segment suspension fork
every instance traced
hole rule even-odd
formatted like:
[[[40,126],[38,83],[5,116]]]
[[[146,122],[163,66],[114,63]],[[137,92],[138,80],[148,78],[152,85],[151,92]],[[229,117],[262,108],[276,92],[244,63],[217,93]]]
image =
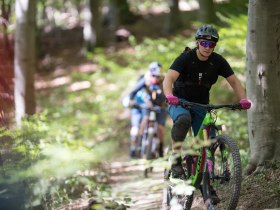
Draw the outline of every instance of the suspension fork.
[[[211,142],[211,145],[206,147],[205,150],[206,150],[206,154],[205,171],[209,174],[209,178],[212,179],[214,178],[214,157],[213,159],[214,152],[212,147],[213,143]],[[211,126],[205,126],[203,129],[203,135],[204,141],[210,141],[212,140],[211,139],[216,137],[216,132],[215,127],[210,125]]]
[[[221,152],[222,160],[222,164],[224,171],[229,171],[228,158],[227,160],[228,153],[226,149],[225,150],[225,146],[222,142],[220,145],[219,143],[219,148]],[[222,134],[222,128],[221,126],[217,126],[217,133],[218,135]]]

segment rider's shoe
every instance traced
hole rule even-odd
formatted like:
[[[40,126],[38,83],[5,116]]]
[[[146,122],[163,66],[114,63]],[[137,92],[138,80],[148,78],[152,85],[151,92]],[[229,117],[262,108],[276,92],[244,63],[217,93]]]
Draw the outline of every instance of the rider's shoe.
[[[159,156],[159,157],[163,157],[164,155],[164,151],[163,150],[164,146],[163,148],[163,142],[162,144],[160,141],[158,150]]]
[[[220,203],[220,199],[217,194],[213,187],[210,185],[209,188],[211,194],[210,198],[211,198],[213,206],[214,205],[218,205],[216,204]]]
[[[181,179],[185,179],[185,176],[183,168],[181,164],[180,165],[178,164],[173,164],[171,167],[171,176],[174,178]]]
[[[131,150],[130,153],[130,157],[131,159],[136,158],[136,151],[135,150]]]
[[[173,154],[169,157],[169,161],[171,164],[171,177],[174,178],[181,179],[185,179],[185,175],[184,170],[181,163],[182,161],[181,156],[178,156],[177,154]]]

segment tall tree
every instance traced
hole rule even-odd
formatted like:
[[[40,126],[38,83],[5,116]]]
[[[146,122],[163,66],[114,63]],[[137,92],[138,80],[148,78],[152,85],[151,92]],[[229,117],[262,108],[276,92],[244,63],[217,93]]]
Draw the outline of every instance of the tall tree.
[[[253,106],[248,112],[248,117],[249,137],[251,154],[250,155],[250,161],[246,173],[249,174],[257,169],[258,171],[265,165],[266,161],[273,160],[280,160],[280,146],[279,142],[280,132],[280,114],[279,110],[280,98],[280,63],[280,0],[250,0],[249,3],[248,17],[247,50],[247,95],[253,101]]]
[[[101,19],[102,15],[101,10],[101,0],[86,0],[86,4],[84,12],[85,18],[84,28],[83,32],[85,44],[87,51],[93,51],[93,49],[97,46],[102,46],[104,45],[103,32]]]
[[[114,0],[110,0],[110,4],[112,5],[112,9],[116,10],[116,14],[119,21],[119,25],[124,24],[130,24],[134,23],[137,19],[137,18],[130,10],[130,5],[129,5],[127,0],[120,0],[116,1]]]
[[[208,23],[213,23],[215,22],[217,18],[215,12],[214,4],[213,0],[199,0],[199,6],[200,8],[198,13],[199,17],[198,18],[201,22]]]
[[[179,0],[168,0],[168,4],[170,9],[169,15],[168,13],[167,18],[163,29],[163,33],[166,34],[171,33],[169,32],[174,32],[174,30],[177,30],[181,28],[183,24],[182,25],[182,20],[180,15],[179,6]]]
[[[12,2],[7,2],[2,0],[0,4],[1,4],[0,25],[0,31],[2,32],[0,35],[0,127],[8,126],[8,123],[10,118],[11,110],[14,110],[13,103],[14,105],[13,98],[13,81],[12,83],[13,77],[13,49],[12,42],[8,35],[8,30],[7,30],[9,22],[11,15]]]
[[[15,84],[15,99],[16,121],[19,126],[21,125],[21,119],[26,115],[31,115],[35,113],[36,104],[35,103],[34,75],[36,67],[35,39],[36,17],[36,1],[30,0],[16,0],[15,6],[16,18],[15,46],[14,68]]]

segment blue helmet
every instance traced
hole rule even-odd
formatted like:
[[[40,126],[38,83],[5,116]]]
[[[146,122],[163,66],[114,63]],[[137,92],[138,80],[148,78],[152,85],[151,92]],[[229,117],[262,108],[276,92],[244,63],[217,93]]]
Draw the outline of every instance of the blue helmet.
[[[150,63],[149,67],[149,71],[151,75],[156,76],[161,76],[161,72],[162,66],[159,62],[154,62]]]

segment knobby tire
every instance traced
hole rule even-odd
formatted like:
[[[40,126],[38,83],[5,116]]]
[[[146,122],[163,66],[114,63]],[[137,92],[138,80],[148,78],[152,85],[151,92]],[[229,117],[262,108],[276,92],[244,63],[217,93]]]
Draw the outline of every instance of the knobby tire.
[[[146,158],[147,160],[151,160],[153,157],[152,149],[153,145],[154,134],[148,134],[148,139],[147,137],[148,144],[146,146]]]
[[[217,205],[217,209],[235,210],[237,206],[240,194],[242,177],[242,171],[240,155],[238,147],[234,140],[230,137],[226,135],[218,135],[216,138],[219,146],[217,148],[214,154],[214,169],[215,175],[219,175],[224,176],[218,173],[221,172],[219,158],[221,159],[221,153],[219,149],[221,145],[225,147],[229,155],[227,159],[229,163],[230,173],[230,180],[226,181],[216,180],[213,184],[214,189],[216,190],[218,195],[221,200],[219,204]],[[208,180],[204,179],[203,182],[203,194],[209,193],[209,189],[207,184]],[[215,182],[220,182],[220,183],[215,186]],[[219,205],[226,205],[224,206],[219,208]]]
[[[152,132],[152,134],[148,134],[147,136],[147,140],[148,144],[145,147],[145,154],[146,160],[152,160],[153,158],[153,153],[152,149],[153,145],[154,135]],[[149,168],[145,168],[144,172],[144,176],[147,178],[148,177],[148,173],[151,172],[152,172],[152,167],[147,167]]]

